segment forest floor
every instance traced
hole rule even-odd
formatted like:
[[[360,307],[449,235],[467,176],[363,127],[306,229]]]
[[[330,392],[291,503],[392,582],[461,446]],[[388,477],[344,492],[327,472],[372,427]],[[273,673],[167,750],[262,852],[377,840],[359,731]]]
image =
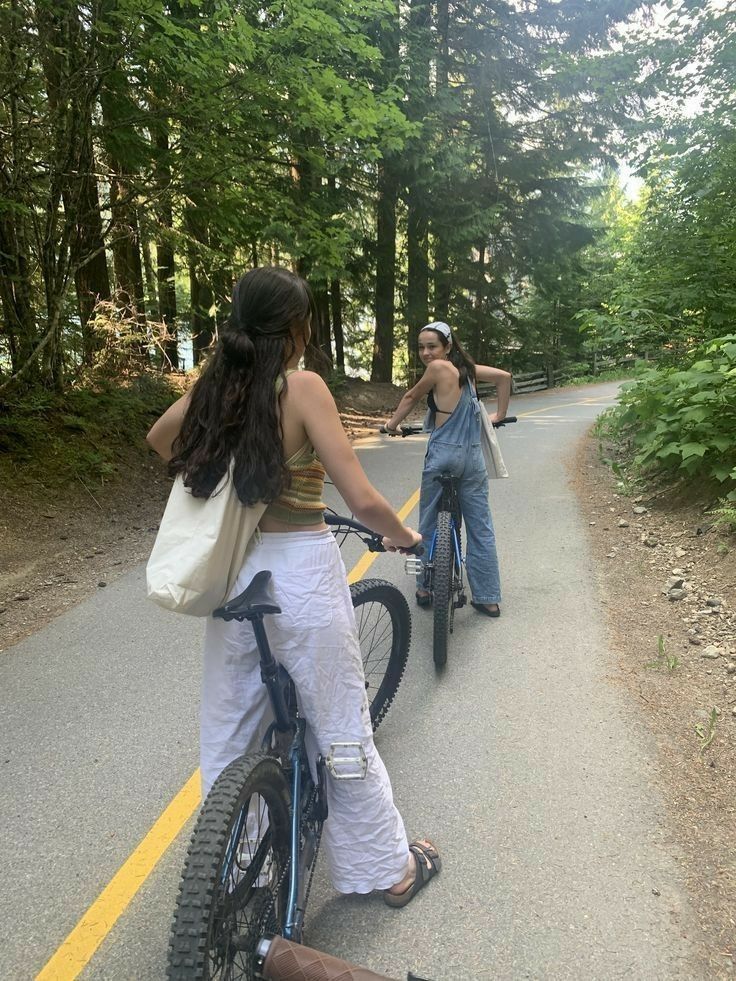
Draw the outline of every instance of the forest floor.
[[[616,660],[612,678],[636,703],[659,748],[653,770],[680,840],[688,878],[715,977],[733,977],[736,972],[736,870],[733,847],[736,840],[736,629],[736,548],[714,525],[701,500],[678,496],[664,489],[643,490],[620,482],[601,458],[595,439],[584,440],[570,468],[571,482],[587,521],[598,572],[598,587]],[[102,487],[74,478],[60,486],[52,477],[27,479],[6,467],[0,474],[4,486],[0,532],[0,652],[34,631],[94,591],[104,587],[148,556],[170,485],[164,466],[142,441],[116,447],[116,471]],[[351,381],[337,398],[342,417],[351,439],[369,434],[390,415],[404,390],[393,386]]]

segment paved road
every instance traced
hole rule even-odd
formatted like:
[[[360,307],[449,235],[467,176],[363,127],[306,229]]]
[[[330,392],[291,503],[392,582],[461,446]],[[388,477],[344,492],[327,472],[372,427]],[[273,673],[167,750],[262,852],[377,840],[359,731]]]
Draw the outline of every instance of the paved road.
[[[389,911],[377,897],[339,898],[322,877],[316,883],[308,917],[308,942],[400,978],[409,967],[435,981],[483,981],[497,979],[705,978],[697,958],[695,918],[680,873],[678,847],[649,774],[655,747],[636,714],[610,679],[612,664],[591,578],[592,560],[565,464],[584,430],[616,391],[609,385],[528,396],[514,402],[522,421],[501,435],[512,479],[493,483],[493,498],[504,585],[503,617],[489,622],[469,608],[459,612],[447,671],[437,680],[431,661],[431,615],[416,611],[410,667],[392,712],[379,733],[379,745],[392,777],[397,801],[410,833],[431,833],[442,849],[445,867],[440,879],[404,911]],[[143,571],[140,567],[12,649],[0,662],[0,711],[3,717],[0,870],[0,920],[3,924],[1,978],[34,978],[196,768],[196,724],[201,624],[163,614],[143,601]],[[103,942],[82,972],[84,979],[155,979],[163,977],[168,928],[189,822],[108,933],[104,912],[96,917]],[[360,455],[369,474],[398,507],[417,487],[424,441],[375,440],[363,444]],[[381,556],[369,573],[390,577],[412,592],[397,557]],[[346,547],[348,568],[361,553]],[[55,978],[75,976],[63,966]]]

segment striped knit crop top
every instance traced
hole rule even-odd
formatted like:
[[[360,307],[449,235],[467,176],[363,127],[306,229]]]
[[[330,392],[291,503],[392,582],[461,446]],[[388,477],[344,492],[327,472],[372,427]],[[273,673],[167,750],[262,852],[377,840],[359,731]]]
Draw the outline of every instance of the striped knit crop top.
[[[285,462],[291,476],[289,486],[284,488],[280,496],[267,507],[264,515],[286,524],[296,526],[307,526],[322,523],[325,505],[322,499],[326,471],[319,460],[311,444],[308,440],[302,447]]]
[[[325,505],[322,499],[326,472],[311,443],[307,440],[302,447],[285,462],[290,478],[289,485],[283,489],[279,497],[268,505],[264,514],[284,524],[303,527],[322,523]],[[276,393],[280,392],[283,385],[283,379],[280,375],[276,381]],[[295,368],[286,372],[286,376],[294,373]]]

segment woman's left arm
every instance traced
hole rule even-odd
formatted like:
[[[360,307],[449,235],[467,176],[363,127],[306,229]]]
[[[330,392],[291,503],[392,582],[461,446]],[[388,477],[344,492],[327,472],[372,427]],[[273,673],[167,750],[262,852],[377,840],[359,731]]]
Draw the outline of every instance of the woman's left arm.
[[[169,461],[173,455],[173,444],[179,434],[191,397],[191,392],[188,392],[169,407],[163,415],[156,421],[146,437],[147,442],[165,461]]]
[[[477,364],[476,369],[476,380],[492,384],[497,388],[497,411],[490,416],[491,422],[500,422],[506,417],[510,400],[512,375],[504,370],[489,366]]]
[[[398,435],[397,429],[400,424],[410,413],[418,401],[432,390],[436,382],[436,370],[433,371],[434,365],[430,364],[422,377],[402,398],[394,413],[385,425],[385,429],[392,435]]]

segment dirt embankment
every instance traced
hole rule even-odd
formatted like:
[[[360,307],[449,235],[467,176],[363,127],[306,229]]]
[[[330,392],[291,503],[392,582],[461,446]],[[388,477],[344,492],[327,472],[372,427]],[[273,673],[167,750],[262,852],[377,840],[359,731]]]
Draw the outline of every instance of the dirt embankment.
[[[647,495],[619,483],[599,457],[594,439],[583,443],[571,471],[597,559],[598,584],[617,661],[616,676],[638,704],[659,748],[654,768],[685,858],[685,871],[701,924],[714,979],[736,975],[736,745],[736,540],[719,529],[703,504],[664,490]]]

